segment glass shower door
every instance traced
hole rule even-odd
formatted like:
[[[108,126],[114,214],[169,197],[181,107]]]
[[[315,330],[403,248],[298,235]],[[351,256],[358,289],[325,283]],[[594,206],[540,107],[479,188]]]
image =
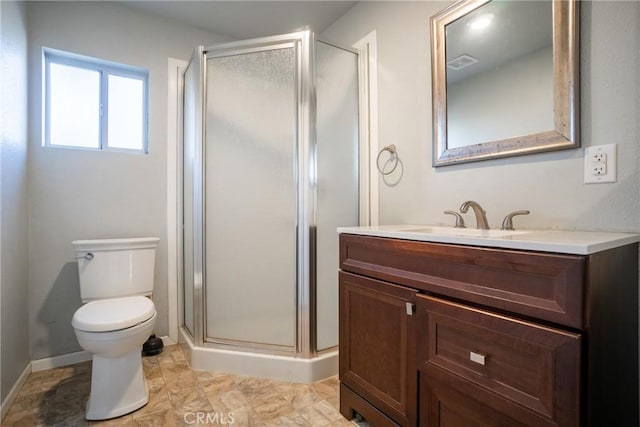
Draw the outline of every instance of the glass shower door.
[[[183,260],[184,286],[183,308],[184,324],[193,337],[194,333],[193,288],[194,290],[193,262],[194,258],[193,253],[193,197],[194,191],[192,174],[186,173],[183,177],[183,195],[184,199],[183,206],[184,228]],[[192,119],[184,121],[184,147],[183,156],[186,167],[185,170],[193,170],[194,158],[194,146],[193,142],[196,136],[193,135],[195,126]],[[185,117],[190,118],[195,117],[194,105],[195,101],[193,92],[196,90],[193,83],[194,77],[194,66],[192,62],[185,73],[185,100],[184,105]]]
[[[296,123],[296,48],[294,43],[282,44],[273,47],[263,46],[235,52],[206,52],[206,103],[204,160],[205,252],[205,341],[288,351],[296,351],[296,256],[297,197],[296,156],[297,150]]]
[[[316,348],[319,352],[338,345],[338,292],[337,277],[339,253],[337,227],[358,225],[359,219],[358,157],[359,153],[358,110],[358,58],[356,53],[322,42],[316,42],[316,94],[317,169],[316,224],[317,228],[316,245]]]
[[[201,144],[201,125],[199,104],[202,98],[200,93],[201,89],[199,82],[199,59],[202,52],[198,48],[185,71],[184,78],[183,120],[182,183],[182,218],[183,222],[182,237],[182,268],[183,280],[182,311],[183,323],[186,329],[192,337],[196,337],[196,316],[194,303],[196,286],[202,284],[196,284],[196,257],[194,253],[196,232],[196,225],[200,220],[196,203],[198,196],[197,184],[200,168],[198,154]]]

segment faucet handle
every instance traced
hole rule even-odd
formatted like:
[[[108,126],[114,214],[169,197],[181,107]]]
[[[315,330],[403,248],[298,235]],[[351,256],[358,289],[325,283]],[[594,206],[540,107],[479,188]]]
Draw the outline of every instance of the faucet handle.
[[[443,214],[447,214],[455,216],[456,219],[455,228],[466,228],[463,217],[457,212],[449,210],[447,210],[443,212],[445,213]]]
[[[509,213],[506,217],[505,217],[502,223],[501,230],[514,230],[512,218],[515,216],[520,215],[527,215],[531,212],[528,210],[520,210]]]

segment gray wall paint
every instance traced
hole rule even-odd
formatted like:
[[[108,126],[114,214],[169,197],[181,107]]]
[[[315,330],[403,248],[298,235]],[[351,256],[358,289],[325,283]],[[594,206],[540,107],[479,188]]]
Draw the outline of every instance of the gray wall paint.
[[[452,224],[441,212],[445,209],[457,209],[462,201],[475,198],[486,209],[491,228],[499,227],[505,213],[519,209],[531,209],[531,215],[517,218],[515,227],[640,232],[640,149],[640,2],[595,1],[581,3],[581,125],[583,147],[614,143],[618,144],[618,183],[583,185],[583,149],[487,161],[435,169],[431,167],[431,148],[432,140],[429,17],[447,6],[449,2],[360,2],[322,35],[338,43],[352,44],[373,30],[377,31],[380,146],[396,143],[403,168],[395,177],[380,181],[380,223],[385,224],[417,223]]]
[[[153,17],[115,2],[39,2],[29,4],[30,148],[29,156],[30,172],[30,237],[29,241],[30,289],[29,319],[32,360],[80,350],[70,323],[73,313],[81,304],[76,264],[73,260],[72,240],[116,237],[157,236],[161,239],[156,258],[154,299],[158,312],[155,332],[160,335],[168,335],[166,202],[167,126],[167,70],[169,57],[188,60],[194,48],[200,44],[207,45],[229,40],[225,37],[194,29],[163,18]],[[41,50],[43,46],[119,62],[149,69],[149,155],[141,155],[41,147]]]
[[[29,305],[32,360],[79,349],[69,322],[74,310],[80,305],[77,277],[70,241],[77,238],[152,235],[162,237],[157,259],[155,300],[160,313],[156,332],[167,334],[166,267],[166,106],[167,56],[187,59],[194,45],[215,43],[226,39],[146,15],[114,3],[88,2],[44,2],[29,4],[30,106],[30,168]],[[491,225],[496,228],[507,211],[524,208],[532,209],[532,216],[517,219],[519,227],[625,231],[640,231],[638,176],[639,68],[640,5],[636,2],[604,2],[584,3],[582,13],[582,146],[618,143],[618,184],[586,185],[582,184],[582,150],[549,153],[435,169],[431,168],[431,103],[429,45],[429,17],[450,3],[446,2],[360,2],[322,36],[348,46],[375,29],[378,37],[380,127],[381,145],[396,143],[402,163],[402,176],[389,177],[394,186],[381,181],[381,223],[448,223],[441,210],[457,208],[463,200],[473,198],[485,205]],[[150,68],[150,155],[141,156],[41,148],[40,54],[42,45]]]
[[[444,2],[361,2],[324,32],[323,37],[349,46],[373,30],[377,30],[380,146],[396,143],[403,170],[385,180],[396,185],[389,185],[380,179],[380,217],[383,224],[406,223],[450,224],[450,219],[441,213],[446,209],[457,209],[464,200],[475,199],[486,209],[491,227],[499,227],[504,214],[517,209],[531,209],[531,216],[516,219],[516,227],[624,231],[640,231],[638,140],[640,119],[639,94],[640,2],[586,2],[582,4],[581,72],[582,146],[618,143],[618,182],[613,184],[583,185],[583,149],[480,162],[436,169],[431,167],[431,91],[429,18],[450,3]]]
[[[1,23],[0,74],[2,79],[0,86],[0,156],[1,160],[0,219],[1,226],[0,281],[1,319],[0,323],[1,349],[0,353],[1,365],[1,398],[3,402],[29,361],[28,320],[27,211],[27,37],[25,4],[3,1],[0,5]]]

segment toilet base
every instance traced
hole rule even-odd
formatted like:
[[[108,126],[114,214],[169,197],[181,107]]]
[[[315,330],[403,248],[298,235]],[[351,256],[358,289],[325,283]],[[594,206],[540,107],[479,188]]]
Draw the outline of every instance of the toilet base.
[[[91,391],[87,404],[85,418],[89,420],[102,420],[117,417],[134,411],[149,403],[149,392],[142,366],[141,350],[139,347],[129,353],[113,358],[104,357],[99,355],[94,355],[93,360],[91,386]]]

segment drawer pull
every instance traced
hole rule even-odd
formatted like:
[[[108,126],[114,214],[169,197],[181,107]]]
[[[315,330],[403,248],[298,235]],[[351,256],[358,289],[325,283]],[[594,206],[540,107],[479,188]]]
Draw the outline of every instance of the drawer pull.
[[[414,308],[414,304],[410,303],[411,302],[406,302],[405,309],[406,307],[406,314],[411,316],[412,314],[413,316]]]
[[[485,364],[485,357],[487,356],[478,353],[472,352],[470,352],[470,360],[473,362],[484,366]]]

